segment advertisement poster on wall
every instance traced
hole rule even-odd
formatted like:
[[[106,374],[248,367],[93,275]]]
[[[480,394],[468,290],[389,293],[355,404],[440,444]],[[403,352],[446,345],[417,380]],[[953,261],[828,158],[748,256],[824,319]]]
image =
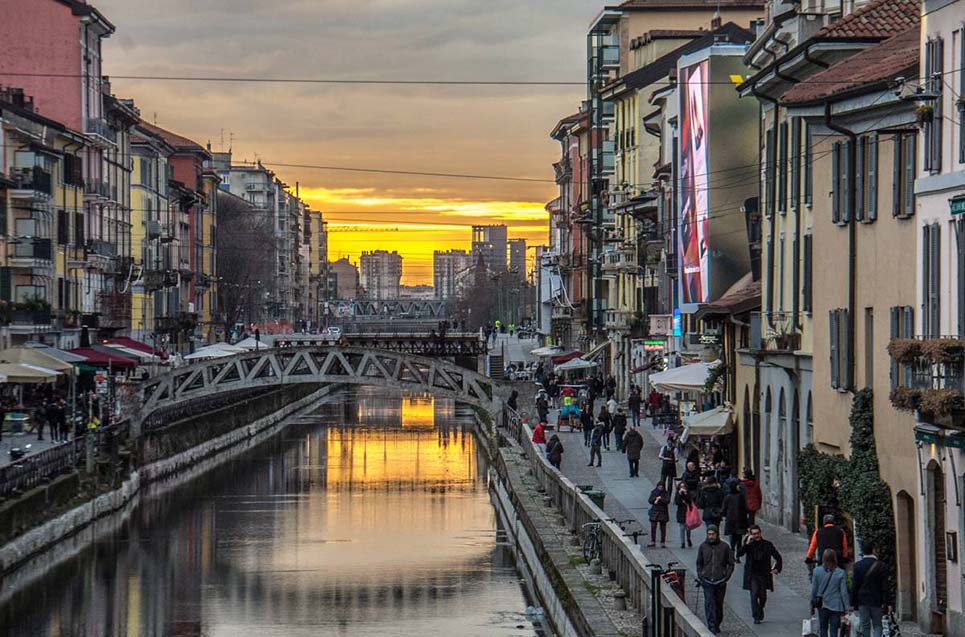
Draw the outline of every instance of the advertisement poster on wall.
[[[682,304],[708,303],[710,286],[709,274],[708,221],[709,210],[708,173],[708,61],[704,60],[694,65],[682,69],[681,168],[681,210],[680,221]]]

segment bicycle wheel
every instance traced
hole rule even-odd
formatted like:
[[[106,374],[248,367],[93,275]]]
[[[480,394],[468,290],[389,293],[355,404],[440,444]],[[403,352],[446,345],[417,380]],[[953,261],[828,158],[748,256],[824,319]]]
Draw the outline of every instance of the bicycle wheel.
[[[583,556],[586,562],[588,563],[598,556],[599,551],[595,534],[589,531],[584,539],[583,546]]]

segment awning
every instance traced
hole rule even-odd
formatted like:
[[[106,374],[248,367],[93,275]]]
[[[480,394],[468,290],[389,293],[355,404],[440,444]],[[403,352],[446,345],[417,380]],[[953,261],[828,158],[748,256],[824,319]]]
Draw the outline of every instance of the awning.
[[[589,369],[597,366],[597,363],[585,360],[582,358],[574,358],[554,367],[554,371],[560,372]]]
[[[230,346],[247,351],[258,349],[272,348],[273,339],[271,335],[262,334],[260,342],[253,337],[248,337]]]
[[[659,363],[656,362],[651,362],[636,367],[630,370],[630,373],[633,374],[641,373],[650,369]]]
[[[588,361],[592,361],[601,355],[611,344],[611,340],[607,340],[602,343],[598,345],[593,348],[586,354],[582,358]]]
[[[563,348],[559,346],[550,345],[537,348],[530,351],[530,354],[539,357],[543,357],[554,356],[562,352]]]
[[[147,344],[128,337],[114,337],[106,340],[103,345],[118,346],[132,350],[149,354],[163,358],[167,358],[165,353]]]
[[[37,342],[27,342],[24,346],[30,349],[35,349],[53,357],[68,363],[82,363],[87,359],[82,356]]]
[[[196,360],[216,358],[220,358],[248,352],[247,349],[241,348],[223,343],[217,343],[212,345],[205,347],[183,357],[184,360]]]
[[[559,365],[575,358],[579,358],[582,354],[582,352],[575,350],[562,354],[553,356],[551,360],[554,366]]]
[[[12,383],[36,384],[41,383],[53,383],[60,374],[57,371],[37,366],[18,363],[0,363],[0,375],[6,376],[6,382]]]
[[[94,348],[111,354],[115,353],[139,361],[159,361],[160,357],[149,352],[135,349],[113,343],[109,343],[102,346],[94,346]]]
[[[68,374],[73,374],[75,370],[74,366],[71,364],[44,352],[44,350],[25,347],[15,347],[9,349],[0,351],[0,362],[9,363],[25,363]]]
[[[691,415],[684,418],[684,430],[681,441],[686,442],[690,435],[706,436],[721,435],[731,433],[734,429],[733,412],[728,406],[720,406],[701,413]]]
[[[120,355],[107,352],[103,352],[92,348],[77,348],[70,350],[70,353],[79,355],[84,357],[87,364],[99,368],[109,368],[122,370],[133,369],[138,365],[137,361],[131,359]]]
[[[694,363],[671,369],[650,376],[650,383],[657,391],[668,393],[679,391],[702,391],[705,385],[710,370],[720,365],[722,361],[718,360],[708,363],[702,362]]]

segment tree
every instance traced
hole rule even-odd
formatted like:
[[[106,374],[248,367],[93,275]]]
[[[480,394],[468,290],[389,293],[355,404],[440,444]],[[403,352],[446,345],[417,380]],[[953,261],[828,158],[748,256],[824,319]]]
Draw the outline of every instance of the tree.
[[[257,209],[240,197],[219,191],[217,195],[218,199],[217,230],[217,267],[221,279],[218,289],[218,299],[223,317],[226,333],[242,320],[247,323],[260,322],[264,308],[263,303],[264,292],[273,288],[275,283],[273,279],[274,237],[272,220],[268,214]]]

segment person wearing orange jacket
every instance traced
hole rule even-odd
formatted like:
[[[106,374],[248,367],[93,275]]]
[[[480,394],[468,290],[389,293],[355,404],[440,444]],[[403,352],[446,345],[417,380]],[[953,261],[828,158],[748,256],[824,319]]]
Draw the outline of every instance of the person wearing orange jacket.
[[[825,549],[832,549],[836,552],[839,564],[843,564],[849,560],[848,538],[843,529],[835,525],[835,519],[833,514],[826,514],[823,518],[823,525],[814,532],[811,538],[806,560],[808,563],[813,562],[816,556],[823,556]]]

